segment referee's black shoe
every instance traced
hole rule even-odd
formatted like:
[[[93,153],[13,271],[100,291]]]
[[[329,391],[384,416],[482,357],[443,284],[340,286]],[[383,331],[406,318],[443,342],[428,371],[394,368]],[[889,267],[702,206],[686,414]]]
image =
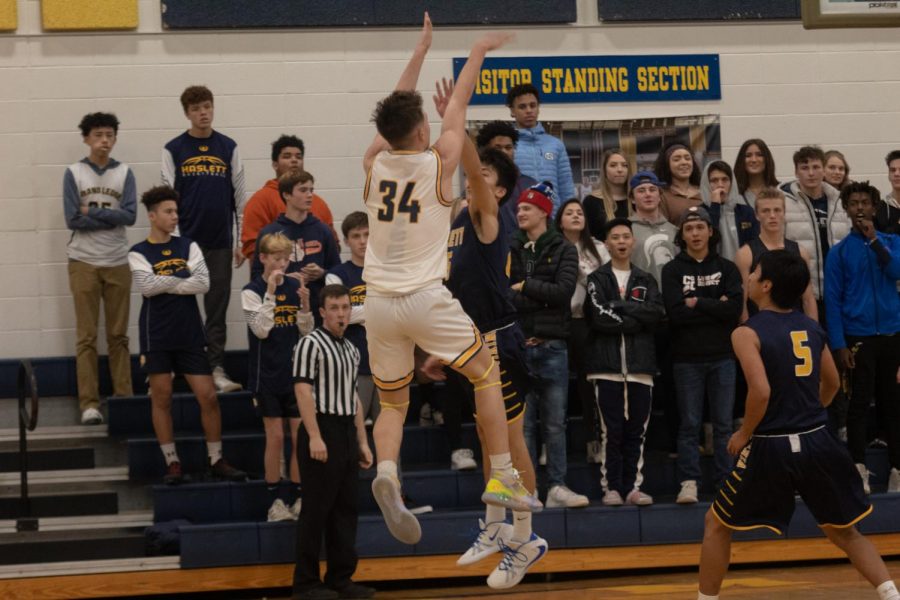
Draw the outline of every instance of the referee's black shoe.
[[[301,592],[292,593],[291,600],[336,600],[341,597],[338,593],[321,584]]]
[[[223,458],[221,458],[214,464],[210,466],[209,471],[212,478],[229,481],[236,481],[241,482],[247,480],[247,473],[233,467]]]
[[[352,581],[343,586],[330,588],[338,593],[338,597],[341,599],[365,599],[372,598],[377,591],[373,588],[356,583]]]

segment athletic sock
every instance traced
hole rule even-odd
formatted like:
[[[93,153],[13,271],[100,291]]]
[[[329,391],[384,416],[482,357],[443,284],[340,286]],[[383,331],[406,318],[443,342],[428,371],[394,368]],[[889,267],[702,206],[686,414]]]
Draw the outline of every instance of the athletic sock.
[[[505,521],[506,512],[505,507],[492,505],[486,505],[485,524],[489,524],[495,522],[501,522]]]
[[[900,600],[900,593],[892,579],[884,582],[876,588],[879,595],[880,600]]]
[[[396,462],[391,460],[384,460],[377,463],[377,475],[386,475],[391,476],[398,479],[398,467]]]
[[[513,530],[512,539],[517,542],[526,542],[531,539],[532,531],[532,513],[525,511],[526,512],[513,511]]]
[[[266,488],[269,498],[269,504],[271,505],[275,500],[279,498],[280,480],[273,483],[266,481]]]
[[[210,465],[215,465],[218,461],[222,459],[222,442],[220,441],[217,442],[207,441],[207,448]]]
[[[713,595],[706,595],[701,592],[698,591],[698,596],[697,600],[719,600],[719,596],[717,595],[711,596]]]
[[[511,455],[508,451],[506,453],[494,455],[490,455],[490,462],[493,476],[494,473],[501,474],[507,474],[511,473],[513,468]]]
[[[169,443],[165,444],[160,444],[160,447],[163,454],[167,466],[175,462],[180,462],[174,443]]]

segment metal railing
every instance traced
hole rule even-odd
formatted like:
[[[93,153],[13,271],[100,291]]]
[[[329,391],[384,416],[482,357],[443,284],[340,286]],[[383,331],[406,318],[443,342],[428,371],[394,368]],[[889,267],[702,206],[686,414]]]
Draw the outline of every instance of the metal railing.
[[[28,492],[28,466],[27,431],[32,431],[36,428],[38,417],[39,399],[36,379],[33,366],[29,359],[20,361],[17,380],[18,404],[20,467],[20,514],[16,522],[16,531],[36,531],[38,527],[38,519],[31,515],[31,505]],[[30,399],[30,412],[26,405]]]

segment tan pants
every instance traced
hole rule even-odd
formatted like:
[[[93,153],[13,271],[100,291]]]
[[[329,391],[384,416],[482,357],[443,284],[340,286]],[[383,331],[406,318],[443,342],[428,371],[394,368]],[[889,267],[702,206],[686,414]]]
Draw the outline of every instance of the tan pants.
[[[129,346],[127,334],[131,284],[131,274],[128,264],[112,267],[97,267],[84,262],[70,260],[68,264],[69,282],[76,314],[76,359],[79,406],[81,411],[99,406],[97,338],[100,305],[103,301],[111,376],[114,395],[128,396],[133,395]]]

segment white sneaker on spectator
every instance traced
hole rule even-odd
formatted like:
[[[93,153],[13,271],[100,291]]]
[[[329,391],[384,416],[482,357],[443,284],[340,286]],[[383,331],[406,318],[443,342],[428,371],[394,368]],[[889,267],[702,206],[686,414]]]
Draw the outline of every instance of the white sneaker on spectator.
[[[548,548],[547,542],[533,533],[528,541],[523,543],[501,542],[504,556],[499,564],[488,577],[487,582],[488,586],[493,589],[504,589],[512,587],[520,582],[530,567],[546,555]]]
[[[878,437],[872,439],[868,446],[869,448],[878,449],[884,449],[888,447],[888,445],[886,441]]]
[[[423,403],[420,408],[419,419],[419,426],[425,427],[434,425],[434,420],[431,406],[427,403]]]
[[[479,526],[480,530],[478,536],[467,551],[459,557],[456,563],[459,566],[464,566],[476,563],[484,558],[501,550],[500,543],[508,543],[511,539],[513,530],[513,526],[503,521],[498,521],[487,524],[481,519],[479,519]]]
[[[698,502],[698,488],[696,480],[686,480],[681,482],[681,488],[676,499],[676,503],[681,504],[692,504]]]
[[[869,479],[870,473],[867,469],[866,465],[862,463],[856,463],[856,467],[859,474],[861,478],[863,485],[864,493],[868,496],[871,492],[870,484]]]
[[[653,497],[637,489],[633,489],[626,497],[625,501],[627,505],[648,506],[654,503]]]
[[[240,391],[242,388],[241,384],[235,382],[230,379],[222,367],[215,367],[212,374],[215,387],[219,393],[225,393],[229,392]]]
[[[442,411],[438,410],[432,410],[432,416],[433,424],[436,426],[444,426],[444,419]]]
[[[285,521],[290,521],[296,519],[292,512],[281,499],[276,499],[272,504],[268,510],[268,522]]]
[[[293,504],[289,509],[292,514],[294,515],[294,519],[299,518],[302,506],[302,498],[297,498]]]
[[[89,407],[82,412],[81,419],[81,423],[85,425],[97,425],[102,424],[104,420],[101,412],[97,408]]]
[[[477,469],[477,464],[474,458],[474,454],[473,450],[466,448],[461,448],[453,451],[451,455],[451,469],[465,471]]]
[[[601,443],[597,440],[593,440],[586,443],[586,459],[588,464],[600,464],[602,461]]]
[[[900,470],[892,467],[889,477],[889,481],[887,489],[887,493],[900,493]]]
[[[619,492],[614,490],[609,490],[604,493],[602,500],[603,505],[608,506],[622,506],[624,502]]]
[[[548,492],[545,504],[546,508],[555,508],[559,507],[570,508],[574,508],[585,507],[589,505],[589,499],[584,495],[575,493],[565,485],[555,485]]]
[[[547,451],[546,444],[542,444],[540,454],[538,460],[538,464],[542,466],[546,466],[547,462]]]
[[[845,425],[844,427],[840,427],[838,430],[837,436],[840,442],[847,443],[847,428]]]

